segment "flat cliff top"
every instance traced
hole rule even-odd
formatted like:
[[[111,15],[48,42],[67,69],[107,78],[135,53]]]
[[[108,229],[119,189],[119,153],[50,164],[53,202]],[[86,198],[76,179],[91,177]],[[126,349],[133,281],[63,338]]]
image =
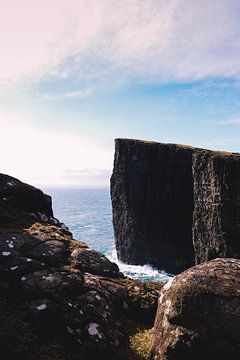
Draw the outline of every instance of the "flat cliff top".
[[[203,148],[196,147],[189,145],[182,144],[168,143],[152,141],[136,139],[124,138],[116,138],[115,141],[116,146],[119,144],[128,144],[135,145],[133,144],[140,145],[144,145],[151,146],[151,145],[168,147],[170,148],[183,149],[187,151],[187,150],[191,152],[203,152],[210,155],[225,157],[226,156],[230,156],[235,158],[239,158],[240,157],[240,153],[236,152],[232,152],[217,150],[211,150]]]

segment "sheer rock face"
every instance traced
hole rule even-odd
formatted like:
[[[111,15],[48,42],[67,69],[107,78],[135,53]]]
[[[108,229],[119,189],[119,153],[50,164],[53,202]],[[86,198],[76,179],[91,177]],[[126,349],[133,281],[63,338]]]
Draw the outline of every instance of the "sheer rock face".
[[[194,198],[193,229],[193,242],[195,250],[196,262],[197,263],[219,257],[227,257],[240,258],[240,156],[221,153],[209,152],[201,152],[193,155]]]
[[[0,177],[0,273],[0,334],[5,336],[8,340],[1,344],[1,354],[3,358],[14,360],[18,358],[30,359],[34,348],[42,343],[67,352],[71,350],[82,359],[92,359],[96,357],[96,350],[99,358],[104,358],[117,348],[126,334],[125,319],[131,318],[153,324],[153,315],[156,311],[158,294],[161,288],[160,284],[140,286],[137,281],[124,279],[123,275],[119,272],[118,266],[110,261],[102,254],[89,248],[85,243],[73,239],[72,234],[53,217],[51,205],[51,198],[40,191],[13,178],[4,175]],[[18,326],[26,328],[25,323],[30,330],[30,334],[34,336],[33,348],[29,348],[25,342],[29,335],[14,330]],[[4,324],[2,307],[7,307],[13,321],[13,334],[8,331],[8,322]],[[13,307],[16,315],[11,316]],[[43,358],[36,355],[38,360]]]
[[[144,264],[148,263],[170,272],[175,273],[180,272],[194,264],[194,255],[192,241],[193,186],[192,171],[192,149],[179,147],[175,145],[167,145],[156,143],[148,143],[140,141],[117,139],[113,174],[111,180],[111,192],[113,211],[113,222],[118,256],[120,260],[133,264]]]
[[[199,359],[225,359],[229,358],[237,360],[240,356],[240,260],[231,258],[219,259],[219,258],[201,264],[191,268],[177,276],[163,287],[159,300],[153,335],[153,344],[150,358],[153,360],[169,360],[182,359],[186,360]]]
[[[111,180],[111,192],[113,212],[113,221],[117,251],[119,259],[130,264],[144,264],[148,263],[172,273],[178,273],[197,263],[217,257],[240,257],[240,154],[234,154],[208,151],[203,149],[171,144],[165,144],[126,139],[116,139],[114,168]]]

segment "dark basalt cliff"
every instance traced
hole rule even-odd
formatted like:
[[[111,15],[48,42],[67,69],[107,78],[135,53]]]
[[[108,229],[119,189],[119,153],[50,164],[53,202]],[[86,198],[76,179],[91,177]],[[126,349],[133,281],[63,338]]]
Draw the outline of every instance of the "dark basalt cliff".
[[[227,257],[240,258],[240,154],[232,154],[217,152],[204,151],[193,154],[194,203],[193,224],[193,242],[195,250],[196,264],[217,257]]]
[[[51,198],[40,190],[19,181],[6,175],[0,174],[0,336],[1,360],[78,360],[139,358],[133,352],[128,344],[129,328],[135,329],[152,325],[157,307],[157,298],[162,285],[149,283],[142,284],[138,281],[125,278],[119,271],[118,266],[96,251],[89,248],[85,243],[75,240],[66,227],[53,217]]]
[[[114,169],[111,181],[111,191],[113,210],[113,220],[118,257],[124,262],[134,264],[144,264],[148,263],[174,273],[187,268],[194,264],[194,255],[192,241],[192,232],[191,227],[192,223],[193,201],[192,160],[192,150],[179,147],[175,145],[168,145],[131,140],[116,139]]]
[[[236,154],[214,152],[202,149],[173,144],[166,144],[127,139],[115,139],[115,153],[114,168],[111,180],[111,192],[113,212],[113,221],[117,251],[119,259],[129,264],[144,264],[148,263],[172,273],[178,273],[197,263],[217,257],[240,257],[240,156]]]

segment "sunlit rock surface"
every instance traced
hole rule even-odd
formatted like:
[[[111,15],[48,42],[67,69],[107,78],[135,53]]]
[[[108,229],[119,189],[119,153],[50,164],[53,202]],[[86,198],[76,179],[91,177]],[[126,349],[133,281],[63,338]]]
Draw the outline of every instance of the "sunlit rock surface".
[[[219,259],[219,258],[201,264],[191,268],[171,280],[163,287],[159,300],[153,335],[153,344],[151,355],[151,360],[166,360],[219,359],[223,360],[228,359],[236,360],[240,358],[240,260],[231,258]]]

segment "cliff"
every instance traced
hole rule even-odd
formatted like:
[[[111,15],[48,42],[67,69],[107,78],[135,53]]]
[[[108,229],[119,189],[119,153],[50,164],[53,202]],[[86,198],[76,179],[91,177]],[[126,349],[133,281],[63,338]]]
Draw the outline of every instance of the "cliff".
[[[193,241],[195,252],[196,264],[217,257],[227,257],[240,258],[240,154],[233,154],[217,152],[203,151],[194,154],[193,159],[193,176],[194,182],[193,186],[194,192],[193,233]]]
[[[144,283],[125,278],[120,272],[117,265],[111,262],[102,254],[89,248],[85,243],[75,240],[66,226],[53,217],[51,198],[40,190],[9,176],[0,174],[0,334],[1,356],[4,360],[76,360],[95,359],[97,354],[100,359],[139,359],[139,352],[147,350],[141,348],[140,339],[149,336],[145,332],[153,323],[157,306],[157,300],[162,284]],[[135,340],[135,348],[131,347],[130,338]]]
[[[113,214],[113,221],[117,253],[120,260],[132,264],[144,264],[148,263],[172,273],[178,273],[197,263],[217,257],[240,257],[240,244],[239,240],[240,230],[240,154],[213,152],[208,150],[173,144],[166,144],[127,139],[115,139],[115,151],[114,168],[111,180],[111,191]]]

